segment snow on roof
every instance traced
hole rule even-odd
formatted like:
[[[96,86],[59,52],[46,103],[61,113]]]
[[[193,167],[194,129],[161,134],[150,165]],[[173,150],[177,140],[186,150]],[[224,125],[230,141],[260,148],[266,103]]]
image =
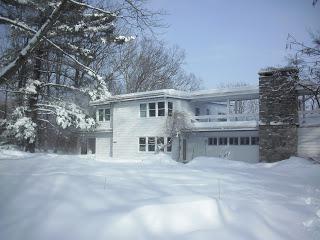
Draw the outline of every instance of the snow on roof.
[[[219,89],[201,90],[190,92],[182,91],[171,89],[166,89],[150,91],[125,94],[115,95],[108,97],[104,99],[91,102],[91,105],[107,104],[111,102],[124,101],[136,100],[141,99],[147,99],[159,97],[164,97],[177,98],[196,101],[197,100],[202,100],[208,98],[219,100],[225,99],[231,97],[242,97],[247,98],[251,96],[253,98],[257,98],[259,94],[259,90],[257,86],[244,86],[246,87],[229,88],[223,89]]]

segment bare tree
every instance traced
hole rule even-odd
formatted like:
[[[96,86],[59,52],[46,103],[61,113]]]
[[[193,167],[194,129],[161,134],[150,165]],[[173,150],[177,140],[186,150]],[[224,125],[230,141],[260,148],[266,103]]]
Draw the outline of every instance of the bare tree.
[[[151,26],[152,21],[147,21],[150,13],[142,16],[143,12],[140,8],[141,1],[137,0],[127,1],[123,0],[120,8],[111,12],[95,1],[75,0],[42,0],[36,1],[0,0],[0,24],[10,25],[10,49],[3,51],[4,55],[0,57],[2,67],[0,73],[0,83],[10,83],[10,91],[18,95],[18,106],[11,111],[8,128],[16,136],[21,136],[28,150],[34,153],[36,140],[39,136],[39,131],[51,126],[59,137],[61,130],[78,128],[87,129],[94,125],[94,120],[89,116],[89,112],[84,109],[85,99],[95,99],[104,97],[109,94],[108,87],[108,77],[103,70],[105,65],[104,56],[113,46],[124,43],[133,39],[119,30],[117,23],[122,23],[121,28],[132,22]],[[2,89],[7,93],[9,89]]]
[[[178,161],[180,160],[181,142],[181,137],[183,133],[191,129],[192,128],[190,118],[188,118],[187,114],[183,112],[178,111],[174,111],[172,115],[167,118],[166,125],[166,131],[167,135],[171,138],[171,143],[167,144],[172,144],[176,141],[178,145]]]
[[[118,87],[125,93],[171,88],[189,91],[199,89],[201,82],[202,81],[193,74],[189,74],[183,69],[183,65],[185,62],[185,52],[176,46],[171,48],[167,47],[164,42],[148,38],[144,38],[139,41],[132,42],[124,46],[120,46],[117,59],[119,60],[114,63],[114,68],[118,75],[116,76]]]
[[[317,107],[320,108],[320,32],[316,33],[310,33],[311,37],[312,43],[309,45],[299,41],[289,34],[287,40],[287,48],[294,53],[288,56],[289,65],[296,67],[299,71],[299,81],[297,81],[297,85],[303,88],[310,93],[310,99],[317,104]]]

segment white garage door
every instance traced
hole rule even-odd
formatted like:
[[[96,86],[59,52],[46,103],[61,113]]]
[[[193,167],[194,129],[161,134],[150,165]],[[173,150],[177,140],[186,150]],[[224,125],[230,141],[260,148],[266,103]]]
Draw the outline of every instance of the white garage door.
[[[227,132],[216,132],[198,133],[197,136],[189,136],[187,144],[187,159],[190,160],[196,157],[201,156],[216,157],[234,160],[249,162],[254,163],[259,161],[259,140],[257,131],[229,131]]]

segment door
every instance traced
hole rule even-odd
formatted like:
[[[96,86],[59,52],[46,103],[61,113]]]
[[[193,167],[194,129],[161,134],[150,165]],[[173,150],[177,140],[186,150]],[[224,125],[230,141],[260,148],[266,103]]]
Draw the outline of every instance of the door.
[[[88,141],[88,151],[86,152],[93,154],[95,154],[96,142],[95,138],[89,138]]]
[[[81,154],[87,154],[87,138],[86,137],[82,137],[81,140]]]

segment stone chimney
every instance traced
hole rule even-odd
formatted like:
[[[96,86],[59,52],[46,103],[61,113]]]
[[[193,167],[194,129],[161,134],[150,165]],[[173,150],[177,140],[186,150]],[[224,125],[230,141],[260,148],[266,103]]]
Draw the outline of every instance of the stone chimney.
[[[297,134],[298,112],[298,100],[295,85],[299,71],[295,68],[271,68],[259,72],[259,130],[260,142],[259,153],[260,161],[269,162],[273,162],[289,158],[289,157],[297,154]]]

